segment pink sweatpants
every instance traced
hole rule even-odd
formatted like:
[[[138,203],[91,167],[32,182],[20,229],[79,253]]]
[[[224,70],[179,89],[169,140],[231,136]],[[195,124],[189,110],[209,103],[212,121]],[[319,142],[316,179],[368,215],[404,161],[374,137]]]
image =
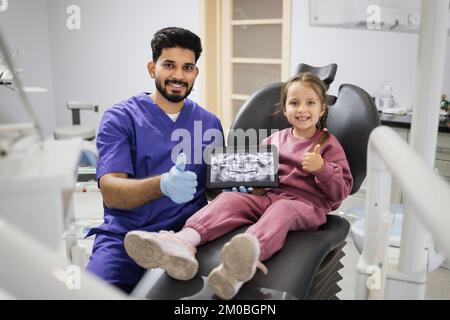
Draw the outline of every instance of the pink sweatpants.
[[[235,192],[223,192],[217,198],[187,220],[185,227],[193,228],[201,234],[201,243],[209,242],[226,234],[235,229],[244,225],[252,224],[246,232],[253,235],[260,241],[260,261],[266,260],[283,247],[288,231],[305,230],[314,230],[326,222],[326,211],[322,208],[318,208],[303,202],[296,197],[284,194],[279,194],[269,191],[266,195],[260,196]]]

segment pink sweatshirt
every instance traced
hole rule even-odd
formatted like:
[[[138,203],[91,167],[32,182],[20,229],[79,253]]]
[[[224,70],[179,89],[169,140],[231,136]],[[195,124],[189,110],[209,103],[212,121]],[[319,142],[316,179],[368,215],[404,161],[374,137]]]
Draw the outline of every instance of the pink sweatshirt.
[[[323,131],[317,130],[312,138],[305,140],[301,140],[295,137],[292,133],[292,128],[288,128],[278,132],[262,141],[263,144],[272,144],[276,145],[279,151],[279,173],[280,188],[271,190],[272,192],[281,193],[286,193],[300,198],[304,201],[308,202],[316,207],[321,208],[329,212],[338,208],[341,203],[349,194],[352,188],[353,180],[345,153],[340,143],[334,136],[330,134],[328,139],[319,151],[325,161],[325,165],[319,170],[315,172],[309,173],[303,170],[301,164],[304,153],[308,151],[318,140]]]

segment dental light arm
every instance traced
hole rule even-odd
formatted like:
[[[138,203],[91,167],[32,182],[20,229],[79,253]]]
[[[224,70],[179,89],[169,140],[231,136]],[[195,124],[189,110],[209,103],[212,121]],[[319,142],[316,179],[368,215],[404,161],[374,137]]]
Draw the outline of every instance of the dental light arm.
[[[13,65],[12,60],[7,48],[6,43],[2,34],[0,30],[0,51],[3,56],[7,66],[12,74],[12,78],[11,82],[14,84],[17,89],[17,92],[21,100],[26,112],[31,119],[41,141],[45,140],[44,139],[43,131],[42,126],[28,99],[28,98],[24,92],[23,87],[21,81],[17,75],[15,69]]]

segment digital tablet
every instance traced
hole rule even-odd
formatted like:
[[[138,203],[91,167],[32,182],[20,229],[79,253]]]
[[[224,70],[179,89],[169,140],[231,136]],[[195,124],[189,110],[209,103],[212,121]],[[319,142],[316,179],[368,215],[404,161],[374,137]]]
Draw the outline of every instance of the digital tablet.
[[[279,186],[278,174],[279,156],[277,147],[274,145],[261,145],[257,146],[238,147],[234,146],[224,147],[214,147],[208,150],[206,157],[207,169],[207,180],[206,187],[210,189],[223,189],[242,186],[246,187],[263,188],[275,188]]]

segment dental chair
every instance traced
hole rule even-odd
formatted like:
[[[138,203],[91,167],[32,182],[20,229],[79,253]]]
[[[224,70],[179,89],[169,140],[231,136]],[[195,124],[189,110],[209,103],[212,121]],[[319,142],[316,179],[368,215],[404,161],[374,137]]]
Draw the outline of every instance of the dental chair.
[[[83,147],[79,164],[80,167],[88,167],[95,168],[97,161],[97,151],[94,143],[87,143],[87,141],[92,141],[95,139],[96,131],[94,127],[82,125],[81,124],[80,110],[89,110],[98,113],[99,111],[99,106],[91,103],[74,101],[69,101],[67,104],[67,109],[72,111],[72,125],[56,128],[54,131],[54,136],[55,140],[65,140],[75,138],[81,138],[84,140]],[[95,174],[85,175],[87,174],[79,174],[79,180],[86,181],[86,179],[95,179]]]
[[[342,250],[345,244],[350,225],[347,220],[336,215],[329,214],[326,223],[317,230],[311,232],[301,231],[289,233],[283,249],[264,262],[270,272],[266,276],[258,271],[252,280],[244,284],[234,299],[255,300],[274,299],[278,300],[303,299],[337,300],[336,294],[341,290],[337,283],[342,279],[338,271],[344,266],[340,261],[344,254]],[[329,107],[327,123],[328,130],[338,138],[346,153],[354,180],[352,194],[358,191],[366,175],[367,144],[370,132],[381,123],[375,104],[368,93],[355,85],[342,84],[336,97],[329,96],[327,100],[333,102]],[[237,234],[244,232],[249,226],[244,226],[212,242],[198,247],[197,257],[199,264],[199,272],[195,278],[186,282],[178,281],[169,277],[160,268],[147,272],[132,294],[138,298],[159,299],[219,299],[208,289],[206,280],[210,271],[220,263],[220,252],[224,244]],[[263,88],[252,95],[241,108],[233,124],[231,129],[273,129],[280,130],[291,126],[283,116],[274,114],[277,110],[283,83],[275,83]],[[297,68],[297,72],[313,71],[329,86],[333,80],[337,69],[336,65],[317,68],[302,64]],[[228,138],[228,145],[235,145],[236,137],[230,134]],[[265,137],[257,137],[260,141]]]
[[[90,126],[81,125],[80,110],[86,110],[99,113],[99,106],[93,103],[74,101],[69,101],[66,108],[72,112],[72,125],[57,128],[53,131],[55,140],[66,140],[74,138],[82,138],[82,148],[77,170],[78,171],[76,191],[73,197],[78,201],[72,201],[71,208],[66,229],[63,235],[63,240],[65,241],[66,253],[67,258],[70,264],[79,266],[83,270],[88,262],[90,252],[82,242],[90,242],[84,239],[88,230],[101,224],[103,221],[102,217],[103,211],[101,195],[96,183],[96,167],[98,156],[95,143],[96,129]],[[79,209],[83,209],[82,216]]]

